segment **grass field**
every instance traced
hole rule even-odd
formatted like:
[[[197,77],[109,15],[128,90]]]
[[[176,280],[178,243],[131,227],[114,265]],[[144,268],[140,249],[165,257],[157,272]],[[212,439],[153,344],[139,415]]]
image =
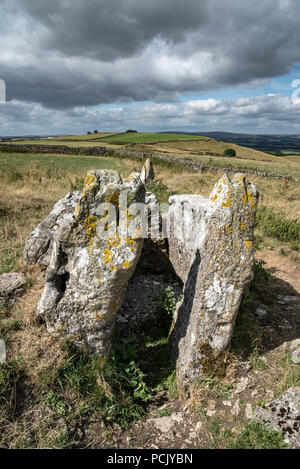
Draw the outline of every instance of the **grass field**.
[[[105,141],[113,143],[121,144],[136,143],[146,143],[150,144],[160,142],[170,141],[201,140],[206,140],[206,137],[197,137],[189,135],[179,134],[155,133],[151,133],[130,132],[126,133],[115,134],[99,138],[99,141]]]
[[[133,133],[112,134],[97,134],[63,137],[59,137],[51,139],[31,140],[21,140],[14,143],[21,145],[26,144],[59,145],[64,145],[72,147],[83,147],[104,146],[111,150],[122,148],[127,148],[131,151],[141,151],[150,155],[154,153],[169,156],[173,158],[183,158],[192,160],[216,168],[224,169],[232,167],[237,170],[243,169],[250,170],[256,170],[262,172],[276,173],[291,176],[295,178],[300,178],[300,157],[296,155],[294,156],[278,157],[248,148],[228,143],[220,142],[210,138],[177,134]],[[236,152],[236,158],[223,157],[224,149],[233,148]]]
[[[99,373],[99,362],[93,357],[75,351],[64,345],[48,334],[44,326],[36,320],[34,310],[44,285],[39,271],[27,269],[28,285],[24,296],[11,308],[0,308],[0,332],[7,344],[8,362],[0,368],[0,444],[12,448],[35,448],[110,447],[114,444],[113,435],[114,424],[123,431],[143,417],[147,417],[148,407],[155,410],[155,399],[163,393],[166,404],[179,405],[173,365],[169,361],[167,350],[167,332],[156,338],[149,337],[152,328],[129,338],[118,337],[113,352],[113,361],[104,373]],[[22,270],[22,255],[26,238],[35,227],[50,211],[55,203],[69,191],[81,189],[88,169],[116,169],[123,177],[141,169],[142,161],[125,157],[121,158],[113,153],[107,157],[75,156],[48,154],[0,153],[0,273]],[[299,271],[300,233],[300,202],[299,183],[256,176],[248,176],[261,192],[255,234],[256,255],[267,261],[266,251],[291,280]],[[271,322],[274,329],[279,318],[287,319],[277,302],[282,286],[274,276],[269,284],[262,264],[258,264],[252,289],[235,331],[232,362],[238,361],[238,371],[244,368],[246,359],[261,382],[260,394],[267,388],[277,395],[292,385],[300,385],[300,368],[289,362],[285,349],[272,350],[262,358],[258,353],[258,327],[252,314],[266,297],[275,317]],[[222,422],[222,413],[212,418],[205,416],[207,401],[218,398],[221,404],[228,396],[229,382],[218,382],[210,379],[201,383],[201,402],[195,404],[196,419],[203,419],[204,447],[265,448],[284,448],[281,434],[271,433],[259,426],[245,422],[243,416]],[[161,201],[166,201],[170,195],[186,193],[208,195],[222,174],[215,171],[197,173],[178,165],[155,159],[154,168],[156,177],[150,187]],[[212,161],[220,166],[245,164],[260,168],[266,166],[272,172],[287,171],[296,175],[300,165],[296,157],[290,157],[286,165],[280,157],[270,161],[235,159],[188,154],[188,150],[177,150],[173,155],[193,158],[208,163]],[[165,314],[174,308],[174,298],[167,292],[159,300],[160,314]],[[85,428],[82,438],[77,436],[77,429]],[[161,411],[161,417],[168,415],[169,409]],[[119,433],[120,437],[127,438],[127,433]],[[257,397],[251,403],[257,406]]]

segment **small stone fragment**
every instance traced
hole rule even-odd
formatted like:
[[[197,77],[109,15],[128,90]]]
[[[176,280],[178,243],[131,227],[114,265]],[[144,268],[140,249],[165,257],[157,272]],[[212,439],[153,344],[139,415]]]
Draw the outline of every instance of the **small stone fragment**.
[[[7,306],[19,296],[22,292],[26,284],[26,279],[23,273],[15,272],[17,273],[7,273],[0,275],[0,305]]]
[[[6,361],[6,348],[5,343],[3,339],[0,339],[0,364],[4,364]]]

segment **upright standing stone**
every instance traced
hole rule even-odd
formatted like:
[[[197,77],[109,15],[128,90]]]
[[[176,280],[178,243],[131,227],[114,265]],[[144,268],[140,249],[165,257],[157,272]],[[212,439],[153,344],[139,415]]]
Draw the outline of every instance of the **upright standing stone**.
[[[202,374],[216,371],[230,342],[238,310],[243,297],[253,277],[254,257],[253,246],[254,228],[258,194],[254,185],[247,182],[243,175],[237,174],[230,180],[225,174],[215,186],[208,200],[198,196],[175,196],[170,199],[170,222],[176,225],[171,226],[169,243],[171,260],[178,275],[185,282],[183,299],[178,306],[170,337],[173,356],[176,361],[177,377],[180,390],[184,394],[195,379]]]
[[[141,180],[143,183],[144,184],[151,183],[153,180],[155,176],[154,173],[153,165],[152,164],[151,159],[147,159],[142,169],[141,174]]]
[[[37,308],[37,313],[46,321],[48,332],[69,339],[77,346],[89,349],[104,358],[109,354],[116,316],[123,299],[127,283],[133,273],[141,252],[143,241],[139,229],[133,230],[131,235],[124,235],[127,225],[120,226],[127,208],[121,210],[121,200],[127,198],[128,205],[139,202],[144,203],[145,189],[138,174],[133,174],[127,179],[122,180],[117,171],[105,170],[94,170],[88,172],[82,193],[78,196],[73,194],[68,200],[79,200],[71,215],[69,210],[57,210],[57,229],[53,230],[51,221],[52,234],[50,258],[46,276],[46,286]],[[106,221],[111,207],[116,216],[115,222],[117,230],[112,229],[114,224],[112,220]],[[135,217],[134,213],[128,217],[129,223],[134,223]],[[60,207],[62,201],[55,205]],[[35,239],[32,234],[30,239]]]

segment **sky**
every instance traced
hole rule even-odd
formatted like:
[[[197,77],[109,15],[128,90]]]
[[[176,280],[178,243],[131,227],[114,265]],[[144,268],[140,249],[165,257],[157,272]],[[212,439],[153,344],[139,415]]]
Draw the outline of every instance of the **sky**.
[[[141,131],[219,131],[253,133],[277,133],[300,134],[300,0],[50,0],[0,0],[0,78],[6,83],[6,102],[0,92],[0,135],[53,134],[82,134],[96,129],[100,132],[134,129]]]

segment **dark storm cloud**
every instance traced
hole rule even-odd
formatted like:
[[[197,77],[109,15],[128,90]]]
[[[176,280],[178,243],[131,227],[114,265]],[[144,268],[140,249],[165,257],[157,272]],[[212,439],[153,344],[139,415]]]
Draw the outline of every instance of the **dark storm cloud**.
[[[286,73],[300,60],[300,30],[299,25],[300,3],[295,0],[253,0],[248,2],[237,0],[187,0],[179,2],[172,0],[54,0],[50,1],[40,0],[0,0],[3,27],[0,32],[2,48],[0,59],[0,77],[6,81],[8,99],[17,99],[43,103],[47,107],[64,108],[80,105],[137,101],[176,102],[180,94],[221,88],[226,86],[249,85]]]
[[[206,20],[208,1],[198,2],[194,0],[186,0],[182,2],[174,2],[174,0],[152,0],[148,1],[134,0],[72,0],[56,0],[46,3],[39,0],[32,0],[22,7],[30,16],[47,28],[49,33],[43,39],[42,43],[44,47],[62,52],[67,55],[88,56],[99,60],[110,61],[135,54],[156,37],[177,43],[182,41],[188,31],[198,29]]]

